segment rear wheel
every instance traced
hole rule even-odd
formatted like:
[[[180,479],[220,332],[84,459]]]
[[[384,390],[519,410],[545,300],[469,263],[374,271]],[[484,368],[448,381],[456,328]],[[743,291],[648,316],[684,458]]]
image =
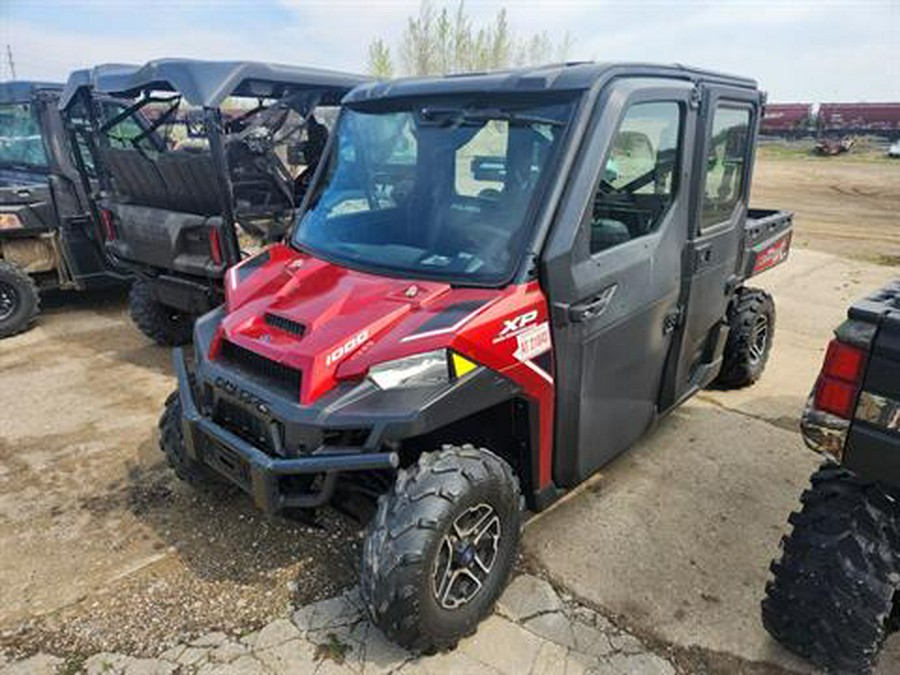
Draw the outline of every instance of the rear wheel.
[[[715,383],[724,388],[738,388],[750,385],[758,380],[764,371],[772,345],[775,326],[775,308],[773,298],[764,291],[752,288],[743,288],[738,291],[738,295],[729,313],[729,332],[723,356],[723,365]]]
[[[39,297],[37,289],[32,278],[18,267],[7,261],[0,260],[0,338],[10,336],[26,330],[39,312]]]
[[[763,625],[784,646],[818,665],[837,672],[869,673],[885,638],[898,616],[900,576],[900,495],[890,495],[878,485],[861,481],[848,471],[834,465],[826,465],[811,477],[812,487],[802,495],[802,509],[790,516],[793,532],[782,540],[782,558],[771,565],[774,579],[767,584],[762,610]]]
[[[129,298],[130,313],[133,321],[143,333],[160,345],[165,346],[177,346],[186,344],[191,341],[195,316],[174,309],[159,302],[155,299],[147,282],[137,279],[132,285]]]
[[[520,535],[522,500],[517,479],[509,465],[491,452],[470,446],[456,447],[446,446],[442,451],[423,454],[416,465],[400,472],[391,491],[380,498],[377,514],[370,524],[364,547],[360,582],[362,595],[371,619],[389,638],[404,647],[423,653],[452,648],[460,638],[473,633],[481,619],[489,614],[508,581],[516,557]]]
[[[187,455],[184,441],[182,421],[182,407],[177,389],[166,400],[164,410],[158,424],[160,448],[166,456],[168,463],[180,479],[197,487],[220,486],[227,484],[216,473],[204,465],[197,462]]]

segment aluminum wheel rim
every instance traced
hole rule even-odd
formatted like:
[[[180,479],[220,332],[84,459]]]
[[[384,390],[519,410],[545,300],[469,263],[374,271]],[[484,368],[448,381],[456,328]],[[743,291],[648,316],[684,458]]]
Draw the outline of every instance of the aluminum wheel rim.
[[[0,281],[0,321],[7,319],[16,311],[19,303],[19,296],[15,288],[10,284]]]
[[[763,358],[767,347],[769,330],[769,321],[767,315],[761,315],[756,318],[751,336],[749,355],[751,364],[757,365]]]
[[[502,532],[500,519],[493,507],[486,503],[480,503],[465,511],[455,518],[447,534],[442,538],[435,561],[433,573],[433,594],[439,605],[445,609],[455,610],[471,602],[485,586],[498,558],[500,537]]]

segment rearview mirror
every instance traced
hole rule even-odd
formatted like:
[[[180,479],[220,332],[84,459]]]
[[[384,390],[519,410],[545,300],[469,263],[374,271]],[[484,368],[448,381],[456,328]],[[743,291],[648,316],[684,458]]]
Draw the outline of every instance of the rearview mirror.
[[[306,142],[301,142],[299,143],[292,144],[287,147],[287,160],[288,164],[296,166],[301,165],[307,165],[306,148]]]
[[[472,177],[478,181],[482,181],[503,182],[506,177],[506,161],[504,157],[488,156],[476,156],[471,161],[471,167]]]

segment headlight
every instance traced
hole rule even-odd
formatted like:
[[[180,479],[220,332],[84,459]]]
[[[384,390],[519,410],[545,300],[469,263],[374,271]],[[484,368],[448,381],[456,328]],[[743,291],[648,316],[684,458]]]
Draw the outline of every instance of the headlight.
[[[22,222],[16,214],[6,213],[0,213],[0,230],[5,230],[18,229],[23,227]]]
[[[450,373],[448,355],[447,350],[436,350],[374,365],[369,370],[369,378],[381,389],[404,387],[433,386],[450,382]]]

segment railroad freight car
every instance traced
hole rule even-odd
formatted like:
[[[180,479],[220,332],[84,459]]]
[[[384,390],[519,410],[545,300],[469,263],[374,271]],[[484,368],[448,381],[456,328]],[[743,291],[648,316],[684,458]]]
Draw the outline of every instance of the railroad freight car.
[[[797,137],[812,133],[813,121],[813,103],[777,103],[766,105],[764,114],[761,122],[760,133],[764,135]]]
[[[819,107],[816,121],[819,134],[833,136],[851,134],[873,134],[896,138],[900,137],[900,103],[822,103]]]

